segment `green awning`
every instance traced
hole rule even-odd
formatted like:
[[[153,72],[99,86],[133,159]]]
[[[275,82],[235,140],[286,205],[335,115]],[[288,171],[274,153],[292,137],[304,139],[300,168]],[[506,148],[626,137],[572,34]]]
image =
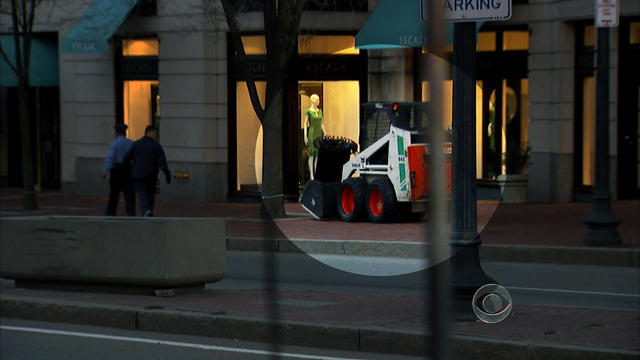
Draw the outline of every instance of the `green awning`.
[[[87,53],[104,52],[109,50],[108,41],[128,16],[130,12],[137,4],[138,0],[93,0],[87,8],[79,21],[66,35],[62,41],[61,48],[63,52]]]
[[[403,48],[420,47],[427,46],[424,31],[424,25],[422,18],[421,0],[383,0],[378,6],[361,29],[356,36],[356,48],[367,49]],[[447,39],[452,38],[452,24],[447,24],[445,33],[447,34]]]
[[[58,86],[59,82],[59,68],[57,40],[55,37],[39,36],[34,33],[31,43],[31,56],[29,70],[29,78],[30,86],[38,87],[51,86]],[[4,58],[0,56],[0,86],[7,87],[13,87],[18,86],[18,82],[17,77],[9,65],[5,62]],[[0,35],[0,45],[7,55],[13,64],[15,61],[15,45],[13,35],[5,35]]]
[[[383,0],[370,16],[365,24],[356,35],[356,48],[365,49],[377,49],[427,47],[427,41],[424,31],[425,24],[423,18],[426,17],[423,12],[422,5],[422,0]],[[444,45],[451,45],[453,42],[453,22],[445,22],[443,32],[445,37],[443,40]],[[476,30],[482,25],[481,20],[476,23]]]

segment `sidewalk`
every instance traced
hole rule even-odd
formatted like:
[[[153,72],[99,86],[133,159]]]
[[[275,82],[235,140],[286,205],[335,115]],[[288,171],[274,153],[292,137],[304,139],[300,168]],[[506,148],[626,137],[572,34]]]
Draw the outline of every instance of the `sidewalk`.
[[[622,221],[618,228],[623,240],[623,246],[610,248],[583,247],[583,240],[587,229],[584,220],[591,212],[593,207],[590,203],[544,203],[502,204],[495,201],[478,201],[478,229],[482,243],[481,256],[483,260],[541,262],[600,265],[640,266],[640,201],[612,201],[612,211]],[[170,217],[223,217],[227,219],[228,250],[235,250],[295,252],[300,248],[318,253],[373,256],[415,257],[423,254],[422,248],[425,244],[425,225],[421,223],[407,223],[373,224],[369,222],[347,223],[336,219],[320,220],[313,219],[298,203],[286,203],[287,218],[275,221],[276,229],[271,222],[259,220],[259,203],[157,203],[156,215]],[[48,215],[89,216],[102,216],[106,203],[106,197],[76,196],[59,192],[44,192],[38,194],[39,211],[21,212],[21,189],[0,189],[0,216],[44,216]],[[122,199],[118,210],[120,215],[124,215],[124,205]],[[295,246],[290,243],[284,239],[292,240]]]
[[[12,280],[0,280],[0,315],[4,318],[17,318],[216,337],[266,342],[276,339],[283,344],[339,349],[419,355],[426,353],[426,299],[419,296],[394,296],[379,292],[367,294],[310,290],[223,290],[210,288],[204,292],[188,293],[169,298],[115,293],[17,288]],[[640,355],[640,312],[554,306],[515,305],[511,317],[497,325],[478,322],[456,322],[453,328],[453,349],[459,359],[637,359]],[[612,249],[592,249],[581,246],[585,227],[581,222],[591,211],[590,203],[498,205],[494,202],[481,202],[477,208],[483,249],[505,250],[506,259],[514,261],[514,256],[553,256],[545,260],[566,262],[569,255],[584,258],[585,252],[593,254],[589,264],[613,252],[637,257],[640,245],[638,224],[640,201],[613,202],[613,212],[624,221],[619,228],[624,240],[624,247]],[[191,217],[218,216],[227,218],[227,235],[230,247],[251,244],[283,245],[289,239],[322,244],[340,242],[344,251],[346,243],[423,245],[424,225],[419,223],[376,224],[366,223],[350,224],[335,220],[318,221],[308,217],[298,204],[287,203],[288,218],[273,223],[259,220],[259,204],[220,203],[170,204],[159,203],[157,207],[157,215]],[[20,211],[20,191],[2,189],[0,193],[0,216],[78,215],[101,215],[107,197],[74,196],[57,192],[39,193],[40,210],[27,213]],[[288,251],[277,246],[276,251]]]

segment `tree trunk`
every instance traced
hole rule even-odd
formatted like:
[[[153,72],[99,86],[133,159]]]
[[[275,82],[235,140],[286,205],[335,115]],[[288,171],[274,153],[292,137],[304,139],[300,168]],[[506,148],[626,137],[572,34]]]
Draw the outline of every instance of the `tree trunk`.
[[[274,89],[275,95],[272,102],[266,110],[265,117],[263,123],[263,167],[262,196],[261,217],[271,219],[282,218],[286,216],[284,205],[283,182],[283,137],[282,133],[283,103],[283,87],[279,89]]]
[[[36,197],[34,189],[33,160],[31,142],[31,126],[29,116],[29,100],[28,102],[29,90],[28,83],[20,77],[19,82],[19,107],[20,125],[22,148],[22,167],[23,189],[23,197],[22,206],[23,210],[33,210],[37,209]]]

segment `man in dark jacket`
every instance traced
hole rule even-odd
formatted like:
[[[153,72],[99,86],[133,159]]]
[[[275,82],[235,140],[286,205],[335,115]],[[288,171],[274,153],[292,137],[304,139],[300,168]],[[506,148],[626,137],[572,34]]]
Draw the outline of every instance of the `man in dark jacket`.
[[[134,143],[128,155],[131,165],[131,173],[141,212],[145,216],[153,216],[157,176],[160,168],[164,173],[167,184],[171,184],[171,174],[167,164],[165,154],[160,144],[156,141],[157,131],[153,125],[148,125],[145,130],[145,136],[135,142]]]

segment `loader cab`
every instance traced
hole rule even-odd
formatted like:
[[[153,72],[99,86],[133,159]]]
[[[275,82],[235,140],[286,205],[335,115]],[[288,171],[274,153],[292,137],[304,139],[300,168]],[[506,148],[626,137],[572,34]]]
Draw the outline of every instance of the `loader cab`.
[[[375,103],[365,103],[361,104],[361,109],[360,140],[359,138],[360,149],[364,149],[385,135],[389,130],[390,125],[405,130],[411,131],[411,143],[426,143],[432,127],[429,117],[429,104],[422,102],[377,102]],[[445,142],[451,142],[451,133],[445,130]]]

